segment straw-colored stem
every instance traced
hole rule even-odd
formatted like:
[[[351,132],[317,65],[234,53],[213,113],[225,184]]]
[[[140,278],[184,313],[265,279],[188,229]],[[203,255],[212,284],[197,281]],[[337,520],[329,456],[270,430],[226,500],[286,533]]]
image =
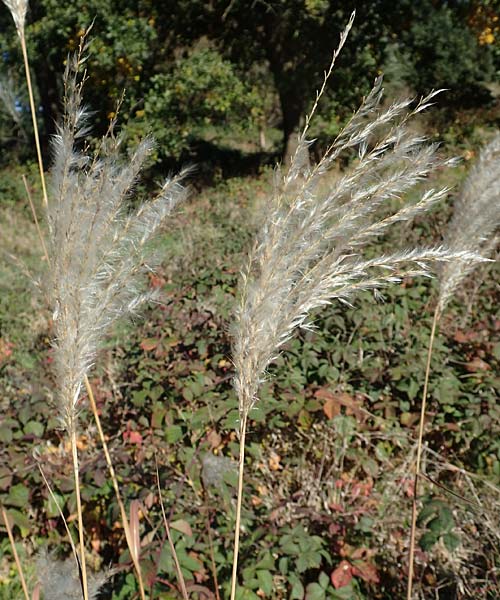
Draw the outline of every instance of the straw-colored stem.
[[[9,523],[8,516],[6,512],[4,506],[1,507],[2,517],[6,527],[12,551],[22,587],[24,595],[26,600],[30,600],[30,598],[27,587],[22,568],[20,560],[15,545],[15,541],[13,535],[12,530]]]
[[[143,580],[139,562],[133,547],[131,533],[126,511],[120,492],[115,470],[111,458],[100,420],[93,392],[87,376],[85,376],[85,385],[87,393],[100,438],[109,472],[112,482],[119,507],[121,516],[122,524],[124,530],[127,543],[138,579],[139,589],[141,600],[145,600],[145,593]]]
[[[48,206],[48,198],[45,180],[44,169],[40,143],[38,126],[36,118],[36,110],[30,73],[29,63],[25,38],[24,30],[19,32],[19,33],[25,71],[26,80],[28,89],[30,108],[32,117],[35,143],[42,189],[42,194],[44,205]]]
[[[63,522],[68,538],[70,544],[73,552],[74,557],[80,573],[81,573],[81,568],[77,550],[70,530],[62,509],[58,500],[54,493],[42,468],[39,462],[37,465],[44,482],[47,488]]]
[[[23,182],[34,220],[34,221],[40,241],[46,261],[48,266],[50,266],[50,262],[46,245],[43,236],[39,223],[36,212],[34,204],[27,180],[25,175],[23,173],[22,178]]]
[[[159,500],[164,524],[170,549],[172,554],[177,575],[183,599],[186,600],[190,600],[189,599],[185,582],[180,565],[171,533],[171,531],[165,511],[163,502],[158,469],[158,465],[156,463],[156,470],[157,484],[159,496]]]
[[[88,600],[88,586],[85,553],[84,540],[83,517],[80,490],[78,457],[76,439],[76,428],[73,422],[71,429],[71,433],[70,433],[73,464],[73,470],[75,482],[75,491],[77,506],[78,529],[79,535],[80,557],[82,588],[83,596],[84,600]]]
[[[236,511],[235,534],[232,571],[231,592],[231,600],[235,600],[237,581],[240,534],[241,520],[241,514],[243,490],[244,472],[245,446],[248,412],[243,410],[240,432],[239,464],[238,489]]]
[[[409,553],[409,564],[407,594],[407,600],[412,600],[414,568],[414,560],[416,540],[416,530],[418,510],[418,494],[421,466],[421,459],[422,455],[426,408],[431,361],[435,334],[439,317],[439,311],[437,307],[434,314],[428,349],[423,393],[422,400],[418,436],[417,451],[414,480],[412,506],[412,514]]]
[[[216,600],[220,600],[219,587],[216,565],[215,561],[213,539],[212,530],[210,522],[209,514],[207,514],[207,528],[209,543],[210,555],[212,574],[214,585]]]

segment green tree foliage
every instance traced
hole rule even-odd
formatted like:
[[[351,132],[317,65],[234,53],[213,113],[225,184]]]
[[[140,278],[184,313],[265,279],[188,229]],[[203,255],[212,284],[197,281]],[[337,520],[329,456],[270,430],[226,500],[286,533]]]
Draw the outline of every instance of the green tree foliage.
[[[414,10],[414,17],[409,28],[402,33],[399,48],[405,56],[407,65],[406,80],[418,93],[424,93],[430,89],[441,88],[448,88],[447,101],[462,103],[478,102],[481,82],[488,81],[493,75],[493,65],[491,49],[485,45],[481,46],[477,37],[468,25],[463,15],[448,6],[435,7],[429,2],[425,2]],[[486,97],[483,90],[482,98]]]
[[[223,0],[214,2],[214,23],[211,34],[216,38],[232,60],[249,64],[256,62],[265,62],[270,70],[279,99],[282,118],[283,146],[285,154],[290,153],[288,147],[312,96],[311,91],[318,88],[331,58],[331,53],[337,45],[340,34],[355,7],[356,2],[346,1],[341,3],[325,0],[279,0],[271,2],[257,2],[253,4],[250,18],[248,4],[243,0],[236,0],[228,4]],[[332,80],[336,98],[344,105],[352,107],[356,105],[360,97],[368,91],[376,74],[376,63],[380,64],[382,46],[379,42],[381,22],[385,17],[378,9],[381,1],[365,4],[359,9],[355,27],[352,31]]]
[[[168,72],[155,74],[149,82],[149,88],[144,99],[144,109],[137,111],[136,116],[141,117],[140,121],[130,126],[130,130],[138,131],[142,135],[150,130],[157,141],[161,155],[179,158],[182,153],[188,150],[193,141],[203,136],[205,131],[210,130],[213,136],[231,126],[232,130],[247,128],[262,111],[262,103],[256,90],[242,81],[231,62],[223,59],[215,49],[206,47],[196,49],[177,60]]]
[[[128,126],[132,137],[152,130],[161,144],[163,156],[176,159],[201,137],[215,139],[221,131],[237,135],[257,119],[260,128],[280,127],[284,150],[289,149],[315,90],[319,87],[340,33],[353,9],[357,10],[356,22],[320,107],[323,121],[315,136],[331,135],[368,91],[389,52],[399,64],[402,81],[422,94],[434,87],[446,87],[452,90],[446,99],[478,101],[479,83],[493,77],[491,56],[499,56],[491,40],[497,33],[491,2],[426,0],[421,2],[378,0],[359,4],[352,0],[258,0],[250,4],[243,0],[214,0],[209,3],[193,0],[155,2],[151,0],[93,0],[64,3],[54,0],[38,0],[29,6],[27,36],[45,142],[53,132],[60,108],[62,67],[68,53],[75,48],[84,29],[93,22],[87,103],[94,114],[95,133],[102,133],[123,91],[122,122],[139,117],[139,123]],[[0,71],[4,74],[19,68],[20,60],[17,36],[7,9],[0,11]]]

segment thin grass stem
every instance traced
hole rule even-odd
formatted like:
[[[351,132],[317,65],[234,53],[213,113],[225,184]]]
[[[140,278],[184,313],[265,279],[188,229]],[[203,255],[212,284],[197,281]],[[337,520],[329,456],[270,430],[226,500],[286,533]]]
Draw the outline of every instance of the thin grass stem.
[[[83,517],[81,498],[80,490],[78,457],[76,439],[76,428],[74,422],[71,431],[71,445],[73,464],[73,469],[75,484],[75,491],[77,506],[78,529],[79,535],[80,557],[82,591],[84,600],[89,600],[85,552],[84,540]]]
[[[30,600],[27,585],[24,576],[21,564],[17,550],[15,546],[15,541],[13,535],[12,530],[9,523],[8,516],[6,512],[4,506],[1,507],[2,517],[6,527],[9,540],[14,558],[16,566],[20,580],[23,592],[26,600]]]
[[[423,445],[423,440],[427,399],[431,360],[435,335],[440,314],[438,305],[435,310],[431,331],[428,350],[423,393],[422,398],[418,435],[417,452],[415,465],[414,484],[412,504],[412,513],[410,539],[409,554],[408,587],[407,585],[407,600],[412,600],[414,568],[414,561],[416,541],[416,532],[418,508],[418,492],[420,476]]]
[[[209,543],[210,557],[212,573],[216,598],[216,600],[220,600],[219,587],[216,565],[215,561],[213,539],[212,530],[210,520],[210,515],[211,514],[207,513],[207,530]]]
[[[44,473],[40,463],[38,463],[38,467],[45,484],[54,502],[65,527],[77,566],[81,577],[81,568],[77,550],[70,530],[67,522],[61,507],[58,500],[53,491]]]
[[[39,223],[31,193],[28,184],[27,180],[25,175],[23,173],[22,178],[25,189],[32,213],[34,221],[41,244],[46,261],[48,266],[50,266],[50,262],[46,245],[43,236]]]
[[[235,531],[234,547],[232,571],[231,590],[231,600],[235,600],[237,580],[239,550],[240,538],[241,516],[244,475],[245,445],[246,432],[247,428],[248,413],[245,409],[242,413],[240,432],[239,449],[239,467],[238,486],[236,512]]]
[[[32,118],[36,150],[40,177],[42,188],[42,195],[44,206],[47,207],[48,203],[48,198],[44,172],[44,168],[40,143],[38,126],[36,118],[36,111],[32,84],[31,79],[29,63],[24,30],[23,28],[19,33],[20,40],[24,64],[26,80],[28,89],[30,107]]]
[[[119,507],[123,527],[127,543],[138,579],[139,589],[141,600],[145,600],[145,590],[139,561],[133,548],[132,537],[125,507],[121,495],[116,475],[107,444],[101,424],[92,388],[86,375],[84,380],[87,393],[100,438],[109,472]]]
[[[183,599],[185,600],[189,600],[189,598],[183,574],[180,565],[171,533],[171,531],[165,511],[163,502],[158,469],[158,465],[156,461],[156,457],[155,455],[157,485],[161,510],[168,541],[172,555]]]

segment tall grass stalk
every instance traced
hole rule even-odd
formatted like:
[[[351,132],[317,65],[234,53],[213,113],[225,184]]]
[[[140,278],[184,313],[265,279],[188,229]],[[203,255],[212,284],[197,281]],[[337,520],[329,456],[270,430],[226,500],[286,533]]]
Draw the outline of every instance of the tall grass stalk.
[[[52,188],[48,208],[50,275],[47,291],[49,300],[54,309],[54,364],[57,382],[61,420],[72,441],[75,478],[78,472],[76,438],[81,391],[86,385],[91,405],[93,397],[88,381],[88,375],[98,349],[109,329],[116,320],[128,314],[133,314],[146,302],[153,298],[153,294],[141,292],[140,279],[142,274],[150,270],[153,264],[151,242],[176,204],[186,195],[178,177],[166,180],[155,199],[128,213],[125,202],[152,148],[151,140],[145,139],[126,160],[121,158],[122,137],[114,135],[114,121],[93,154],[86,147],[82,152],[76,148],[88,132],[86,121],[87,115],[82,103],[82,93],[85,76],[80,74],[85,62],[86,45],[83,37],[77,55],[68,59],[65,78],[64,118],[54,142],[54,163],[51,173]],[[139,582],[141,597],[145,597],[137,550],[133,544],[125,510],[118,491],[117,496],[126,537]],[[80,555],[84,555],[83,521],[79,518],[80,540]],[[104,440],[105,453],[109,468],[111,460]],[[112,476],[115,493],[118,488],[116,478]],[[86,573],[82,557],[82,574],[85,581]],[[101,442],[105,438],[99,423]]]
[[[42,156],[37,118],[37,113],[34,98],[33,88],[31,79],[30,68],[25,35],[25,24],[28,5],[28,0],[3,0],[5,4],[8,8],[13,18],[19,39],[23,58],[24,68],[29,98],[30,110],[32,118],[34,137],[39,171],[42,189],[42,195],[44,206],[48,206],[48,199],[43,160]]]
[[[489,256],[498,243],[495,233],[500,223],[500,133],[482,149],[477,163],[471,170],[460,192],[454,207],[454,212],[444,237],[446,245],[454,251],[479,252],[485,257]],[[419,423],[416,461],[415,466],[409,551],[409,565],[407,595],[407,600],[412,600],[416,541],[419,490],[427,401],[433,346],[440,319],[449,302],[462,282],[478,263],[471,261],[456,260],[442,265],[440,272],[438,301],[434,312],[428,349]]]
[[[52,277],[48,292],[54,311],[56,338],[54,345],[60,397],[61,419],[70,439],[77,509],[80,555],[78,563],[84,600],[89,599],[77,443],[78,406],[81,387],[85,384],[94,414],[120,510],[125,535],[137,575],[141,599],[146,599],[138,557],[134,551],[127,517],[87,376],[95,352],[107,328],[116,318],[136,310],[144,302],[151,298],[151,294],[141,294],[136,285],[137,276],[152,265],[147,260],[151,254],[148,244],[176,203],[185,194],[177,178],[166,181],[157,197],[148,205],[142,205],[136,213],[126,216],[124,202],[152,146],[149,139],[140,144],[128,165],[121,166],[119,155],[121,139],[114,136],[113,123],[94,157],[79,154],[74,145],[87,132],[81,94],[85,75],[79,82],[78,74],[84,61],[86,35],[82,37],[78,54],[68,61],[65,76],[65,115],[55,140],[55,163],[53,171],[53,192],[50,204],[47,193],[23,27],[28,3],[5,1],[13,15],[22,46],[28,83],[44,204],[47,210],[51,238],[48,251],[41,233],[28,186],[25,182],[29,200],[43,249]],[[94,303],[94,313],[89,309],[99,290],[101,294],[100,302]],[[78,275],[64,271],[66,267],[77,267]],[[91,248],[100,241],[104,252]],[[88,278],[86,282],[81,278],[85,274]],[[81,287],[88,283],[87,290]]]
[[[44,167],[41,149],[34,97],[25,34],[25,24],[28,5],[28,0],[4,0],[12,15],[20,42],[28,91],[29,100],[39,172],[42,189],[42,195],[44,206],[48,209],[48,198]],[[88,600],[88,588],[84,547],[83,518],[81,504],[79,477],[78,456],[76,442],[76,430],[72,430],[70,434],[76,500],[80,547],[80,561],[79,568],[81,576],[82,591],[84,600]],[[38,230],[39,228],[30,194],[27,185],[26,187],[30,203]],[[47,255],[47,250],[43,242],[44,251]]]
[[[163,521],[170,549],[172,555],[177,576],[183,600],[188,600],[188,594],[184,578],[174,543],[168,519],[165,510],[162,495],[158,466],[155,455],[156,476],[159,499]]]
[[[413,204],[403,203],[396,210],[391,210],[391,201],[400,201],[410,189],[438,168],[455,163],[438,158],[436,144],[427,144],[425,139],[412,133],[409,127],[409,120],[430,106],[439,89],[416,101],[407,99],[396,102],[385,109],[381,108],[382,82],[380,77],[361,105],[315,166],[309,166],[308,151],[311,142],[307,138],[310,124],[332,69],[332,64],[300,136],[296,151],[287,170],[283,174],[278,170],[273,198],[266,208],[267,213],[246,267],[243,271],[233,339],[234,383],[239,402],[240,422],[240,469],[231,598],[235,599],[243,485],[244,445],[250,412],[257,402],[259,389],[266,376],[267,369],[299,327],[311,330],[311,312],[329,304],[335,299],[348,304],[358,292],[370,290],[377,294],[380,289],[399,282],[405,277],[430,276],[430,267],[444,261],[470,261],[478,259],[474,252],[437,247],[405,249],[386,255],[372,257],[363,252],[368,243],[385,233],[389,227],[397,223],[411,221],[415,216],[423,214],[447,195],[448,189],[429,189]],[[340,154],[354,149],[358,150],[358,159],[351,171],[345,173],[333,188],[328,183],[328,172]],[[352,24],[352,16],[333,58],[334,62]]]

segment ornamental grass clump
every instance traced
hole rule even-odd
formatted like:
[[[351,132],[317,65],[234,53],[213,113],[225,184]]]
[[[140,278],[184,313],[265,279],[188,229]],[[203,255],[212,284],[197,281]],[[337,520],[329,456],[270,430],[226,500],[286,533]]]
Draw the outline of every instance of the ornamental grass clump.
[[[415,102],[409,99],[396,102],[385,108],[381,108],[382,80],[378,78],[372,90],[316,165],[309,166],[308,151],[311,143],[308,139],[309,126],[336,60],[352,25],[354,14],[344,32],[298,142],[297,149],[288,168],[277,170],[274,194],[265,209],[264,223],[243,272],[234,328],[233,357],[236,372],[234,382],[239,402],[240,422],[240,465],[231,599],[235,599],[243,480],[245,437],[249,412],[258,400],[259,388],[266,376],[266,370],[298,328],[310,327],[311,312],[336,300],[347,303],[359,292],[367,290],[377,291],[406,277],[429,276],[431,264],[443,261],[458,261],[467,263],[478,258],[467,249],[449,249],[441,246],[404,249],[374,257],[367,252],[369,245],[396,223],[407,222],[426,212],[449,192],[446,188],[427,190],[416,203],[402,203],[406,193],[438,168],[455,162],[441,159],[437,153],[437,146],[414,134],[409,127],[410,120],[430,106],[439,89]],[[332,185],[328,183],[329,170],[340,155],[357,148],[358,158],[353,168]],[[390,210],[396,202],[402,202],[396,210]]]
[[[500,134],[497,134],[490,143],[483,148],[477,162],[472,168],[458,195],[453,208],[453,214],[444,236],[444,242],[449,249],[455,252],[479,253],[485,258],[489,256],[498,244],[498,227],[500,223]],[[429,342],[418,433],[417,454],[415,464],[414,491],[412,506],[412,514],[410,540],[407,600],[412,598],[417,521],[419,488],[428,388],[434,340],[439,321],[449,302],[464,280],[476,266],[476,262],[456,260],[442,263],[438,271],[439,275],[438,299],[434,313]]]

